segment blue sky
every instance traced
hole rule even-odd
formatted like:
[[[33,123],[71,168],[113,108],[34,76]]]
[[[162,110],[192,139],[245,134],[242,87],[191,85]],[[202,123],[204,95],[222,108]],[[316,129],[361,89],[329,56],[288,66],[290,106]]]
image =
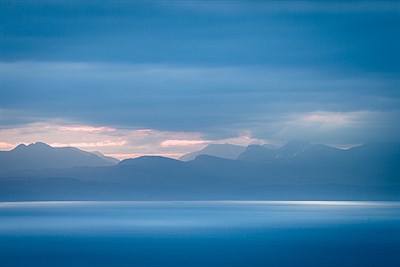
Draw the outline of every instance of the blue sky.
[[[9,149],[21,142],[43,141],[56,145],[74,145],[87,150],[97,150],[122,157],[143,154],[158,154],[175,156],[200,148],[209,143],[231,142],[244,145],[250,143],[282,143],[291,139],[304,139],[308,141],[345,146],[373,141],[399,141],[399,31],[400,7],[397,1],[332,1],[328,2],[310,1],[265,2],[231,1],[1,1],[1,86],[1,109],[2,149]]]

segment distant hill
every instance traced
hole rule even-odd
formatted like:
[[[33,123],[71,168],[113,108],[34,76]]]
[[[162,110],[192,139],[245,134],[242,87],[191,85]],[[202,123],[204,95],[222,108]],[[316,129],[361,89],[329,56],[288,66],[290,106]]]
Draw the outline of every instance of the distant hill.
[[[337,158],[341,158],[345,159],[346,151],[337,148],[324,145],[320,144],[312,144],[307,142],[301,141],[289,141],[288,143],[281,147],[277,149],[273,149],[260,145],[251,145],[247,147],[245,151],[238,156],[237,160],[262,162],[275,163],[279,162],[283,163],[288,162],[310,161],[316,160],[318,161],[323,159],[336,160]]]
[[[71,147],[65,147],[59,148],[53,147],[41,142],[37,142],[27,146],[22,144],[10,151],[1,151],[0,154],[1,174],[3,175],[12,171],[27,170],[35,170],[49,168],[68,168],[80,166],[111,166],[118,162],[118,160],[102,155],[87,152]]]
[[[92,151],[94,152],[89,152],[93,154],[94,154],[107,161],[113,164],[116,164],[120,162],[121,161],[117,159],[109,156],[105,156],[105,155],[98,151]]]
[[[245,147],[236,145],[228,144],[211,144],[202,149],[203,150],[193,152],[182,156],[182,157],[178,158],[183,161],[189,161],[195,159],[197,156],[202,155],[208,155],[213,156],[230,159],[236,159],[245,149]]]
[[[260,146],[250,146],[243,152],[242,159],[229,159],[207,155],[199,155],[193,160],[185,162],[169,158],[148,156],[124,160],[114,166],[88,167],[76,167],[64,169],[48,169],[20,171],[1,175],[0,197],[2,201],[43,200],[391,200],[399,200],[400,192],[400,151],[398,143],[368,144],[344,150],[323,145],[294,141],[287,144],[278,149],[271,149]]]
[[[267,162],[275,160],[277,153],[276,149],[273,149],[265,147],[261,145],[250,145],[236,158],[239,160],[248,161],[263,162]]]

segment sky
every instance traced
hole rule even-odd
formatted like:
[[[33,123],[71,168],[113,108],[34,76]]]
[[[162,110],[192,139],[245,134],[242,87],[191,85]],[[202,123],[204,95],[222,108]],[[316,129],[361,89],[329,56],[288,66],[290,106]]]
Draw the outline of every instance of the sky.
[[[10,150],[20,143],[45,142],[53,146],[73,146],[89,151],[98,151],[121,159],[143,155],[159,155],[174,157],[199,149],[211,143],[229,143],[241,145],[269,143],[280,145],[294,139],[343,147],[370,142],[399,141],[400,88],[400,26],[400,3],[396,1],[178,1],[1,1],[1,105],[0,109],[1,131],[0,150]]]

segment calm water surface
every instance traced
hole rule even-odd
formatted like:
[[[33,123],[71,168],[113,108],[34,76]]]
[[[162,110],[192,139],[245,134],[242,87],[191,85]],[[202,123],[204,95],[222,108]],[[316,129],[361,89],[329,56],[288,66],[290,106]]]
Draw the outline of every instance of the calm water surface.
[[[197,267],[210,266],[272,266],[316,266],[320,267],[355,266],[400,266],[400,204],[396,202],[327,202],[217,201],[202,202],[35,202],[1,203],[1,213],[0,266],[167,266]]]

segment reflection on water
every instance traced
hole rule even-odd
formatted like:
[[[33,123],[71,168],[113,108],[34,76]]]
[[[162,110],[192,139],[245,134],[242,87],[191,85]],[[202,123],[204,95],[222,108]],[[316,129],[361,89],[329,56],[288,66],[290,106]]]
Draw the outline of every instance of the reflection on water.
[[[1,203],[1,266],[218,266],[395,266],[400,263],[400,219],[399,214],[400,204],[396,202],[280,201],[197,201],[193,202],[35,202]]]

